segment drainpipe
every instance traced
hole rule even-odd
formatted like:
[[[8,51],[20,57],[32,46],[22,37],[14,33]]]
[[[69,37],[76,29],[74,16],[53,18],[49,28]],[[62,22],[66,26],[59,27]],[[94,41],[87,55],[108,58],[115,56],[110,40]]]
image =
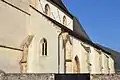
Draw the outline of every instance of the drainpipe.
[[[60,36],[62,35],[62,31],[58,36],[58,75],[60,72]]]
[[[66,48],[64,48],[64,75],[66,72]],[[66,46],[66,45],[65,44],[65,46]]]
[[[58,36],[58,75],[60,72],[60,36],[63,35],[61,34],[65,32],[63,30]],[[64,48],[64,75],[66,72],[66,48]]]

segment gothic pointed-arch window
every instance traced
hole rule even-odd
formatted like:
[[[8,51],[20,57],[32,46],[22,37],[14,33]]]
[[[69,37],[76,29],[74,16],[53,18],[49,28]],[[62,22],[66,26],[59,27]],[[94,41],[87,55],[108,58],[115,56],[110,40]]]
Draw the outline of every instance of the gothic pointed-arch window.
[[[66,16],[63,16],[63,25],[67,26],[67,21]]]
[[[50,16],[50,7],[47,3],[45,6],[45,14],[49,16]]]
[[[47,41],[44,37],[40,42],[41,48],[41,52],[42,56],[47,56]]]
[[[80,64],[78,56],[75,56],[75,60],[74,71],[76,73],[80,73]]]

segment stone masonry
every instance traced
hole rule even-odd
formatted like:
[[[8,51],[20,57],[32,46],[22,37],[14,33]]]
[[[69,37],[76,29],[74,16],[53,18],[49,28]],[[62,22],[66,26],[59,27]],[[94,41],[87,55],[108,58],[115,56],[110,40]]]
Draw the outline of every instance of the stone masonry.
[[[8,74],[4,73],[6,72],[0,71],[0,80],[54,80],[54,74],[46,74],[48,73],[44,74],[28,74],[14,73],[6,73]]]

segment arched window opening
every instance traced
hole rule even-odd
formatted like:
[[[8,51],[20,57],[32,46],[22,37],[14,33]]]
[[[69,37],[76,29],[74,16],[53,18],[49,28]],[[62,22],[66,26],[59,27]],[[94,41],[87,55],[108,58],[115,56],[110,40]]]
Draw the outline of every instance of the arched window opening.
[[[76,73],[80,73],[80,64],[78,56],[76,56],[75,59],[75,63],[74,72]]]
[[[50,16],[50,7],[47,3],[45,6],[45,14],[49,16]]]
[[[63,16],[63,25],[67,26],[67,21],[66,16]]]
[[[41,41],[41,52],[43,56],[47,56],[47,41],[44,37]]]

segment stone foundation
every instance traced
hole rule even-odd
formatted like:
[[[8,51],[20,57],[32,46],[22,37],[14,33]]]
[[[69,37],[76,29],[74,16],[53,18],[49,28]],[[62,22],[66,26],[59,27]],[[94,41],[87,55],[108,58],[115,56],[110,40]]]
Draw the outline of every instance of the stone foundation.
[[[31,74],[27,74],[13,73],[7,73],[7,74],[3,72],[1,73],[0,74],[0,80],[54,80],[54,74],[33,74],[35,73]]]
[[[100,74],[97,75],[93,74],[95,75],[91,75],[91,80],[120,80],[120,74],[104,74],[98,75]]]
[[[24,73],[25,74],[21,73],[23,74],[19,73],[6,73],[0,70],[0,80],[57,80],[55,78],[55,74],[51,74],[45,73],[47,74],[41,73],[37,74],[37,73],[30,74]],[[120,80],[120,75],[118,74],[91,74],[90,77],[91,79],[89,80]],[[70,80],[74,80],[78,79],[79,80],[83,77],[82,76],[86,76],[83,74],[81,74],[81,76],[75,76],[80,78],[75,78],[74,75],[69,75],[71,78],[72,76],[76,79],[71,79],[70,77]],[[62,76],[64,77],[68,77],[67,73],[66,75]],[[62,79],[57,79],[59,80],[63,80],[66,78],[60,78]]]

